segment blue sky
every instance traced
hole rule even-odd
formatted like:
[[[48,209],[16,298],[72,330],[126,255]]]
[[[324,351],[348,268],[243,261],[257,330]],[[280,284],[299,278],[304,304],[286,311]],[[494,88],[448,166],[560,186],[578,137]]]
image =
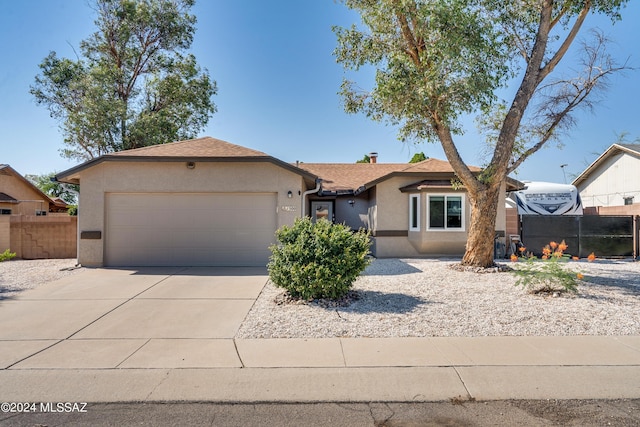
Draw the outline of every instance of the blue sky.
[[[398,141],[393,127],[371,121],[364,116],[344,114],[337,92],[345,72],[332,55],[336,42],[332,25],[347,26],[358,21],[358,16],[334,0],[199,0],[193,10],[199,20],[192,50],[201,66],[208,69],[220,89],[214,100],[219,110],[201,133],[262,151],[288,162],[354,162],[370,151],[379,152],[379,162],[407,162],[415,152],[423,151],[427,156],[445,159],[439,144],[406,145]],[[50,117],[46,108],[37,106],[29,92],[40,63],[51,49],[64,57],[75,57],[73,49],[94,31],[94,13],[86,0],[26,0],[3,2],[0,17],[1,58],[0,73],[0,163],[8,163],[21,174],[40,174],[67,169],[78,163],[62,158],[57,151],[64,146],[57,122]],[[640,70],[613,77],[609,88],[593,111],[580,114],[575,128],[562,139],[563,150],[550,145],[526,161],[515,177],[522,180],[565,182],[561,164],[566,164],[567,180],[579,173],[623,132],[629,133],[631,140],[640,137],[639,103],[640,95]],[[611,49],[620,60],[629,59],[629,65],[640,67],[640,48],[637,25],[640,20],[640,2],[632,0],[623,12],[623,20],[614,25],[606,18],[589,16],[586,27],[598,26],[616,42]],[[456,138],[463,158],[470,164],[481,165],[482,144],[472,120],[467,120],[465,135]],[[371,72],[363,72],[356,77],[363,87],[370,83]]]

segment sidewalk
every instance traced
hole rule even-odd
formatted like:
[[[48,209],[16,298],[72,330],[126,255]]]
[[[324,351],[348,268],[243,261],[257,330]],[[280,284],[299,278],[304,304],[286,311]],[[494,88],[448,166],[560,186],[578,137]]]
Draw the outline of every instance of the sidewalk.
[[[0,402],[133,402],[168,401],[265,402],[390,402],[525,399],[595,399],[640,398],[640,336],[479,337],[276,339],[233,339],[237,330],[267,280],[264,269],[180,268],[174,269],[113,270],[96,268],[25,292],[15,299],[0,302]]]
[[[81,359],[60,359],[55,352],[43,352],[0,372],[0,401],[88,401],[93,402],[160,401],[279,402],[297,402],[442,401],[454,398],[484,400],[519,399],[593,399],[640,398],[640,337],[487,337],[483,338],[429,338],[286,340],[200,340],[184,343],[179,340],[150,340],[149,353],[114,364],[107,361],[114,342],[102,340],[80,340],[60,344],[83,346],[92,353],[105,355],[102,365],[94,358],[91,367],[84,367]],[[168,350],[182,348],[184,353]]]

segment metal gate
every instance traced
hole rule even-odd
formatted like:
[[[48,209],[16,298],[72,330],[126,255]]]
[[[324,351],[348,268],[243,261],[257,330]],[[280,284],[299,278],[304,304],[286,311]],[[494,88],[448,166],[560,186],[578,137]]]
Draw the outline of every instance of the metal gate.
[[[599,257],[618,257],[637,256],[638,228],[637,219],[632,216],[603,216],[597,215],[567,216],[521,215],[521,240],[528,250],[539,256],[543,247],[551,241],[559,242],[564,240],[568,246],[567,253],[581,257],[585,257],[593,252]]]

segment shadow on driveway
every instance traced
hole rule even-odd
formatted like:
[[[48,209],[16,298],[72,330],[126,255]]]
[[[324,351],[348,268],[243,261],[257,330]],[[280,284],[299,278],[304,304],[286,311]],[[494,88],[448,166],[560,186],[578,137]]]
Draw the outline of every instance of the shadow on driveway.
[[[213,276],[221,277],[244,276],[265,276],[268,274],[266,266],[262,267],[249,266],[247,267],[202,267],[195,266],[191,267],[127,267],[105,268],[109,270],[129,271],[131,275],[158,275],[181,276]]]

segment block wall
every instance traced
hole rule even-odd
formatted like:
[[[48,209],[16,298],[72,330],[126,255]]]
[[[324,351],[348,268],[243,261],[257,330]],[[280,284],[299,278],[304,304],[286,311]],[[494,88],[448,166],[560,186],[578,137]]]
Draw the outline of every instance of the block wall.
[[[77,258],[77,217],[65,215],[60,216],[50,215],[44,217],[34,216],[10,215],[10,250],[16,253],[16,258],[29,259]],[[2,238],[3,223],[0,223],[0,243]]]

